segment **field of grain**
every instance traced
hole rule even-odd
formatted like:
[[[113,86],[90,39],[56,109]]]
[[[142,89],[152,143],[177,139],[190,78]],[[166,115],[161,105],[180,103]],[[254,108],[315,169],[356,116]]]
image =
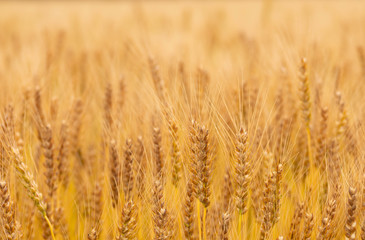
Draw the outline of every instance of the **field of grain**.
[[[365,239],[365,110],[365,3],[361,1],[262,1],[120,1],[0,1],[0,238],[6,240],[114,239],[118,240],[151,239],[226,240],[230,239],[291,240]]]

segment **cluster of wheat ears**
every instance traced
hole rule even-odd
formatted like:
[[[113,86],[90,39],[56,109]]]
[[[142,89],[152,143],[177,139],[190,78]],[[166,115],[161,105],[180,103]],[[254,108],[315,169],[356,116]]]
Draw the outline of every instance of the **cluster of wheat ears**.
[[[18,12],[18,5],[5,5],[0,18],[0,97],[1,102],[0,155],[0,239],[90,239],[157,239],[221,240],[232,239],[291,239],[296,240],[365,239],[365,210],[364,113],[365,52],[362,47],[365,36],[361,29],[363,16],[339,6],[327,18],[310,7],[293,10],[299,18],[289,14],[275,15],[270,4],[247,6],[245,15],[235,13],[235,7],[204,9],[207,5],[200,6],[201,14],[188,7],[180,11],[165,9],[162,3],[155,12],[146,10],[154,6],[132,5],[98,5],[86,12],[74,4],[63,8],[61,4],[38,9],[24,3],[24,12]],[[258,17],[255,29],[249,27],[250,23],[238,23],[233,19],[254,19],[256,12]],[[341,24],[328,24],[328,19]]]

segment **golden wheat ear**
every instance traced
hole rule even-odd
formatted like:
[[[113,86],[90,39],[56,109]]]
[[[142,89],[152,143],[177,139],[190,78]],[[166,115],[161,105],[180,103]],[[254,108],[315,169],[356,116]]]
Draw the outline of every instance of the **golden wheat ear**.
[[[173,220],[170,215],[170,212],[167,210],[163,194],[163,185],[161,181],[159,176],[156,176],[154,181],[153,190],[153,194],[152,198],[153,204],[153,221],[154,223],[153,227],[154,231],[154,238],[155,240],[164,239],[171,239],[174,234],[173,224]]]
[[[92,229],[88,234],[88,240],[97,240],[99,236],[98,235],[96,228],[95,227],[93,228]]]
[[[145,186],[146,178],[145,180],[147,165],[146,167],[145,149],[142,136],[138,136],[137,141],[136,148],[135,153],[136,151],[136,165],[135,163],[136,168],[135,172],[136,178],[136,188],[138,195],[139,198],[142,198],[144,194]]]
[[[248,160],[247,143],[248,136],[246,131],[241,127],[236,137],[236,147],[235,170],[235,193],[236,207],[238,210],[240,215],[245,213],[247,210],[247,200],[249,184],[250,176],[250,168]]]
[[[52,239],[55,240],[54,234],[53,231],[53,227],[47,214],[47,206],[43,199],[41,192],[40,192],[32,174],[25,163],[24,164],[24,160],[19,151],[18,148],[12,148],[12,152],[14,156],[14,162],[19,178],[20,178],[23,185],[27,191],[28,195],[32,200],[44,219],[46,221],[49,228]]]
[[[172,182],[176,189],[181,178],[181,168],[182,166],[180,149],[179,138],[179,129],[176,122],[173,118],[169,118],[168,121],[168,127],[170,135],[171,141],[171,150],[172,170]]]
[[[133,148],[132,141],[131,139],[127,139],[125,148],[123,166],[122,178],[123,180],[123,189],[125,197],[126,202],[127,201],[132,198],[132,194],[134,185],[134,178],[133,171],[134,155],[132,150]]]
[[[137,226],[137,210],[133,200],[128,200],[123,207],[119,225],[118,228],[118,234],[116,238],[118,240],[136,240]]]
[[[155,176],[160,179],[161,183],[164,184],[165,184],[165,161],[163,152],[162,147],[162,140],[160,128],[153,127],[153,154],[155,170]]]
[[[305,215],[304,226],[304,240],[310,240],[312,235],[314,224],[314,218],[313,214],[307,212]]]
[[[321,110],[321,114],[320,127],[317,139],[316,150],[315,167],[320,167],[323,173],[326,167],[325,161],[326,151],[326,150],[328,143],[327,144],[327,140],[328,117],[328,108],[326,107],[322,107]]]
[[[195,239],[195,230],[194,232],[195,227],[194,216],[195,218],[194,212],[195,208],[194,185],[190,179],[187,184],[185,201],[183,207],[183,214],[184,230],[184,234],[186,239],[191,240]]]
[[[58,175],[58,181],[64,185],[65,189],[68,185],[69,181],[69,158],[68,160],[69,154],[69,144],[68,133],[69,133],[68,129],[68,125],[66,121],[62,121],[61,126],[60,133],[60,137],[58,147],[57,163],[58,163],[57,167]]]
[[[4,222],[4,226],[3,226],[5,231],[6,239],[13,240],[17,240],[22,238],[22,233],[20,229],[19,223],[16,220],[15,207],[10,195],[10,193],[8,189],[8,187],[5,181],[0,181],[0,208],[3,216],[2,217]]]
[[[110,141],[110,151],[109,149],[110,155],[109,165],[110,171],[110,180],[111,192],[112,204],[114,208],[118,205],[119,197],[119,192],[120,182],[121,172],[120,167],[121,169],[119,155],[117,149],[117,144],[115,140]]]
[[[44,165],[45,171],[44,176],[45,174],[45,179],[47,187],[47,200],[51,202],[52,202],[55,193],[57,189],[56,179],[57,177],[54,155],[53,141],[51,125],[47,124],[47,125],[42,127],[41,132],[41,136],[42,142],[43,152],[45,159]]]
[[[356,195],[357,191],[356,188],[352,187],[350,187],[348,193],[347,209],[345,229],[345,235],[346,239],[355,240],[356,238]]]

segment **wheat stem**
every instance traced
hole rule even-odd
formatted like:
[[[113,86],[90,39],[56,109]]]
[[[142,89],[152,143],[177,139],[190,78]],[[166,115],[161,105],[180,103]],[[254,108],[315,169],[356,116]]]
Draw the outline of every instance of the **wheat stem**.
[[[43,215],[43,216],[47,223],[49,227],[52,239],[52,240],[56,240],[56,238],[55,238],[52,225],[48,217],[46,216],[48,215]]]
[[[207,240],[206,224],[206,221],[207,209],[208,208],[204,207],[203,212],[203,239],[206,240]]]
[[[242,215],[240,210],[239,212],[238,218],[238,232],[239,236],[238,234],[239,238],[237,239],[242,239],[242,223],[243,213]]]
[[[200,211],[200,202],[201,201],[197,200],[197,214],[198,226],[199,240],[202,240],[201,226]]]

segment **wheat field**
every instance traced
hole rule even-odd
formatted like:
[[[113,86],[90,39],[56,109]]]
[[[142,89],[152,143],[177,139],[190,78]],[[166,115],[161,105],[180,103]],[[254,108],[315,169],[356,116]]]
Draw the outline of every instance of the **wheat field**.
[[[0,1],[0,235],[3,240],[114,239],[118,240],[151,239],[226,240],[231,239],[292,240],[365,239],[365,135],[363,122],[365,118],[365,3],[361,1],[262,1],[75,1]]]

